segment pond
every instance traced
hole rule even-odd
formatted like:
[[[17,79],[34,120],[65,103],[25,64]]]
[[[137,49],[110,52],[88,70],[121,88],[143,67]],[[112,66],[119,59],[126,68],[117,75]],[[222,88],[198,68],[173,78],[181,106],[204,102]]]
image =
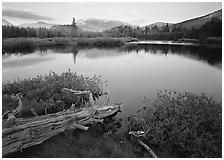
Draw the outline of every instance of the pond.
[[[145,104],[142,102],[145,97],[151,100],[156,97],[156,93],[161,90],[165,90],[187,91],[195,93],[199,93],[203,92],[212,97],[218,102],[222,102],[222,52],[221,48],[210,48],[198,46],[184,45],[180,45],[141,43],[129,44],[122,47],[116,48],[96,48],[86,47],[78,48],[75,46],[43,46],[38,48],[31,53],[7,53],[2,56],[2,76],[3,82],[11,81],[18,77],[21,79],[46,74],[52,71],[59,74],[69,69],[80,74],[87,76],[92,76],[96,75],[101,76],[106,83],[105,89],[110,92],[110,99],[109,103],[113,104],[120,101],[124,102],[121,115],[127,115],[132,114]],[[105,97],[103,97],[97,102],[100,104],[104,103]]]

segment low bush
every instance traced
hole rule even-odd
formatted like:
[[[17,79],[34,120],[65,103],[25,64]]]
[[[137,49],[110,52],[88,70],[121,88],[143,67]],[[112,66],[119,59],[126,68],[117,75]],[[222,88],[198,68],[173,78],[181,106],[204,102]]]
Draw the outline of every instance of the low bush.
[[[158,93],[158,98],[154,101],[150,103],[145,107],[141,110],[138,111],[139,113],[133,116],[128,117],[127,120],[129,127],[133,130],[142,130],[147,127],[150,131],[144,139],[153,149],[158,155],[159,157],[164,156],[160,153],[166,153],[170,156],[173,155],[176,157],[211,157],[213,158],[222,157],[222,111],[221,104],[217,103],[213,99],[208,97],[204,94],[198,95],[186,92],[182,93],[164,91]]]
[[[90,90],[93,94],[93,98],[96,99],[103,94],[102,83],[101,79],[96,76],[92,78],[88,77],[80,76],[73,72],[69,70],[64,72],[60,75],[55,74],[54,72],[50,72],[50,73],[44,76],[39,76],[22,80],[19,79],[13,82],[3,83],[2,90],[3,98],[3,112],[13,108],[10,105],[10,100],[8,100],[10,95],[14,95],[18,93],[22,93],[25,104],[25,102],[29,103],[30,107],[39,106],[39,104],[43,106],[52,105],[56,105],[58,101],[63,101],[65,108],[69,108],[73,103],[78,107],[82,107],[88,99],[88,95],[81,96],[77,96],[71,93],[67,92],[66,93],[61,90],[64,88],[68,88],[70,89],[83,91],[84,90]],[[15,108],[18,106],[14,106]]]

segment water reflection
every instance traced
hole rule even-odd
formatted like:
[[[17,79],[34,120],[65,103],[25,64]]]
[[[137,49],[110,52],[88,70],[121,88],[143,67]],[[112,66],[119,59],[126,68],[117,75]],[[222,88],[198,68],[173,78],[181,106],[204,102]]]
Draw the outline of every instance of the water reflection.
[[[73,54],[73,62],[76,63],[77,57],[79,52],[79,56],[89,58],[112,57],[116,56],[120,56],[121,54],[125,54],[133,52],[136,52],[136,54],[143,50],[147,54],[161,54],[165,56],[169,54],[174,54],[197,60],[203,61],[209,64],[219,68],[221,69],[222,55],[222,49],[220,48],[208,48],[204,46],[197,46],[183,45],[151,44],[128,44],[123,47],[117,48],[119,47],[107,48],[95,48],[90,46],[86,47],[80,47],[69,45],[65,45],[43,46],[39,46],[38,48],[30,50],[30,49],[25,50],[21,51],[18,49],[10,53],[13,53],[21,56],[22,55],[31,54],[37,52],[41,53],[38,55],[42,55],[50,53],[48,52],[57,53],[68,53]],[[5,54],[2,59],[6,59],[9,55],[10,54]],[[101,52],[98,51],[100,50]]]
[[[158,54],[165,54],[163,55],[172,54],[176,54],[182,56],[188,57],[193,59],[198,60],[204,61],[211,65],[214,65],[219,63],[222,62],[222,49],[220,48],[208,48],[204,46],[199,46],[179,45],[167,45],[161,44],[163,45],[157,44],[151,44],[153,45],[147,44],[135,44],[137,45],[132,44],[124,47],[123,50],[129,52],[136,51],[137,53],[142,50],[146,51],[145,52],[145,53]]]
[[[84,48],[86,47],[81,48],[76,46],[66,46],[62,45],[54,46],[42,46],[37,49],[42,53],[46,53],[48,49],[49,50],[50,50],[54,53],[72,53],[73,55],[74,62],[75,64],[77,57],[79,51],[79,56],[90,58],[110,57],[119,56],[123,54],[131,53],[132,52],[136,52],[136,54],[143,50],[147,54],[161,54],[165,56],[169,54],[174,54],[178,55],[197,60],[203,61],[211,65],[213,65],[221,69],[220,66],[221,61],[222,63],[222,49],[220,48],[208,48],[204,46],[175,45],[145,44],[131,44],[123,47],[117,48],[96,48],[92,47]]]
[[[5,47],[2,51],[3,54],[13,53],[14,54],[27,54],[34,53],[37,47],[34,45],[26,46],[20,45],[22,46],[18,46],[14,45],[16,46],[12,46],[8,48],[9,47]]]
[[[46,57],[38,56],[30,56],[32,57],[28,57],[20,58],[21,59],[11,57],[11,59],[12,60],[8,61],[4,59],[2,63],[3,69],[3,71],[5,71],[9,69],[13,69],[18,68],[16,69],[23,67],[29,67],[39,64],[39,63],[48,62],[54,59],[54,57],[50,56]]]
[[[121,101],[125,102],[125,106],[122,110],[124,114],[132,114],[132,111],[137,110],[137,107],[142,105],[141,101],[139,100],[145,96],[151,98],[155,96],[157,91],[165,89],[181,91],[189,91],[195,93],[203,92],[216,98],[216,100],[221,101],[222,92],[221,88],[222,84],[221,80],[222,73],[221,69],[222,59],[222,54],[221,49],[195,46],[151,45],[138,45],[128,45],[118,48],[95,48],[91,47],[85,48],[84,47],[80,48],[76,46],[42,46],[36,49],[34,53],[26,54],[7,54],[3,55],[2,63],[3,71],[3,82],[10,81],[18,77],[23,78],[33,77],[37,75],[43,75],[53,71],[59,74],[69,69],[85,76],[101,75],[103,79],[108,81],[108,89],[111,93],[110,100],[111,104]]]

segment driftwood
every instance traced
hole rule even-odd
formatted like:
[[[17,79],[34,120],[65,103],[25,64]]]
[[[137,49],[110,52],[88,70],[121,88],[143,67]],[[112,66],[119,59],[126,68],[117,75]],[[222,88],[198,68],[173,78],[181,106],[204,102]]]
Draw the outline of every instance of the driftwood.
[[[71,109],[51,114],[39,116],[35,116],[30,118],[16,118],[13,112],[9,113],[7,120],[3,120],[2,139],[2,155],[3,157],[13,152],[20,151],[25,148],[39,144],[40,144],[51,137],[56,135],[59,133],[69,129],[74,129],[76,128],[84,130],[88,130],[87,124],[91,124],[93,122],[100,122],[102,123],[104,119],[112,115],[114,115],[120,111],[121,104],[113,106],[97,106],[92,100],[92,93],[88,91],[86,92],[84,92],[89,94],[90,98],[90,104],[94,106],[86,108],[76,109]],[[82,91],[74,91],[74,93],[83,94]],[[64,89],[68,91],[70,89]]]

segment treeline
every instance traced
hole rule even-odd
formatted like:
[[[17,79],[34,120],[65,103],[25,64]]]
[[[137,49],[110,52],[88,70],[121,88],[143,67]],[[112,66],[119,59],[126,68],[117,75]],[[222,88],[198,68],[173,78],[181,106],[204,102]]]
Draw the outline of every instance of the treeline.
[[[139,39],[152,40],[178,40],[182,38],[199,39],[200,41],[204,41],[205,40],[209,37],[222,37],[222,21],[218,19],[214,18],[209,22],[208,22],[201,27],[199,28],[192,28],[188,29],[181,26],[175,25],[170,25],[166,24],[165,26],[160,27],[156,26],[152,27],[151,28],[147,26],[145,27],[136,27],[134,28],[130,26],[121,26],[113,28],[104,32],[105,35],[115,37],[126,37],[126,36],[130,37],[134,37]]]
[[[31,28],[22,28],[11,26],[2,26],[2,37],[4,38],[8,38],[23,37],[38,37],[38,33],[37,29]]]
[[[11,26],[2,26],[2,34],[3,38],[9,38],[24,37],[28,37],[43,38],[60,37],[62,37],[62,33],[61,35],[60,32],[54,32],[51,30],[44,28],[37,28],[39,29],[32,28],[28,28],[30,27],[24,28],[22,26],[22,28]]]
[[[11,26],[2,26],[2,34],[3,38],[28,37],[44,38],[63,37],[82,37],[86,38],[107,37],[130,37],[137,38],[141,40],[178,40],[182,38],[197,39],[201,41],[205,41],[205,40],[209,39],[209,41],[220,41],[220,39],[212,39],[208,37],[222,37],[222,21],[218,19],[214,18],[209,22],[208,22],[199,28],[192,28],[188,29],[183,27],[179,25],[172,25],[166,24],[165,26],[159,27],[158,26],[150,27],[149,26],[143,27],[120,26],[101,32],[97,32],[83,31],[78,28],[74,30],[70,25],[66,26],[59,26],[55,28],[49,28],[51,29],[44,28],[40,28],[36,29],[32,28],[22,28]],[[77,32],[74,34],[72,33]]]
[[[24,37],[43,38],[63,37],[69,37],[67,36],[74,37],[79,37],[90,38],[101,37],[103,36],[102,33],[98,32],[94,32],[84,31],[79,30],[77,34],[69,34],[71,33],[71,29],[67,27],[61,27],[60,29],[56,29],[38,28],[39,29],[33,28],[21,28],[13,26],[2,26],[2,37],[5,38],[9,38]]]

